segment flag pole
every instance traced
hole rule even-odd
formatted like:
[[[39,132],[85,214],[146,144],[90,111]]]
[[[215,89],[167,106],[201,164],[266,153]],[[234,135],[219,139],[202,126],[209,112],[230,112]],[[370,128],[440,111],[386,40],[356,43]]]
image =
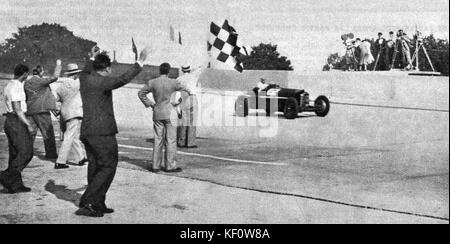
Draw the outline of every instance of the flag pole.
[[[135,61],[139,60],[138,59],[138,53],[137,48],[134,41],[133,36],[132,38],[132,50],[135,54]]]

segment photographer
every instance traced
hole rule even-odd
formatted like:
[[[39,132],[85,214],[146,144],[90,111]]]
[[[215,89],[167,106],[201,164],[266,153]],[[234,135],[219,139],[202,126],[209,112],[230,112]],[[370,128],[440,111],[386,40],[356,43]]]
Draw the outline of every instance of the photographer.
[[[407,35],[407,34],[402,31],[404,30],[399,30],[397,34],[397,38],[398,37],[400,41],[400,45],[402,50],[402,60],[405,72],[406,71],[408,71],[412,69],[412,63],[410,50],[411,46],[411,40]]]
[[[385,51],[386,58],[388,61],[387,66],[388,64],[389,69],[393,68],[394,65],[393,60],[394,54],[396,50],[396,47],[395,47],[397,39],[395,36],[393,31],[390,31],[389,34],[389,39],[387,40],[386,49],[386,53]]]
[[[375,50],[377,54],[376,62],[375,66],[375,70],[388,70],[389,64],[389,56],[387,55],[388,49],[387,44],[387,40],[383,37],[383,33],[379,32],[381,33],[378,33],[378,38],[375,43]]]

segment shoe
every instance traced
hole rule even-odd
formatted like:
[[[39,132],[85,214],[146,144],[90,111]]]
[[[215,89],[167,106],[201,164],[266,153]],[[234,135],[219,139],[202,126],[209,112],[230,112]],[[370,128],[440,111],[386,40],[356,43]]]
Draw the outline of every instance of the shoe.
[[[54,169],[66,169],[70,167],[66,164],[63,164],[55,163]]]
[[[161,170],[159,169],[157,169],[151,168],[148,170],[153,173],[157,173]]]
[[[8,189],[11,194],[20,193],[24,193],[31,192],[31,188],[25,187],[26,186],[23,186],[19,187],[20,188],[14,190],[10,189]]]
[[[178,148],[186,148],[186,146],[181,145],[177,145]]]
[[[164,170],[164,172],[169,173],[177,173],[182,172],[182,168],[177,167],[177,168],[172,169],[168,170]]]
[[[190,149],[194,149],[199,147],[196,145],[192,146],[187,146],[186,148]]]
[[[84,206],[75,212],[75,215],[80,216],[93,217],[100,218],[98,217],[103,217],[104,215],[102,211],[96,210],[94,206],[90,204]]]
[[[105,214],[109,214],[114,213],[114,209],[105,207],[106,208],[104,208],[100,211]]]
[[[78,161],[78,166],[83,166],[87,163],[90,162],[86,159],[87,158],[83,159],[79,162]]]

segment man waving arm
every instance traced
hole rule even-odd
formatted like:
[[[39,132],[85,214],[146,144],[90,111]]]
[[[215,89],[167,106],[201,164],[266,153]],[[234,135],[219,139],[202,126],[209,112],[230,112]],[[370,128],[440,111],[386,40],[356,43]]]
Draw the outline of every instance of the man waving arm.
[[[112,90],[117,89],[129,83],[141,72],[143,68],[143,64],[147,58],[149,53],[149,48],[145,48],[145,49],[141,51],[140,56],[138,60],[133,66],[133,67],[120,76],[118,77],[106,79],[103,80],[102,85],[105,89],[106,90]],[[111,72],[111,67],[107,67],[106,70],[107,74]],[[95,65],[95,61],[94,64],[94,69],[96,68]]]

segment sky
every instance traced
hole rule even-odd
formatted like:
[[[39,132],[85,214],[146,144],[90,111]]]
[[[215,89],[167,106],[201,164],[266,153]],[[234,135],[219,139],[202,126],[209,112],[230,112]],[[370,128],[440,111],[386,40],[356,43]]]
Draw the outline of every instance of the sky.
[[[43,23],[58,23],[66,27],[77,35],[97,42],[100,47],[111,52],[116,50],[116,57],[119,62],[132,62],[134,57],[131,50],[132,35],[138,47],[151,46],[152,53],[147,63],[156,64],[167,61],[176,66],[187,64],[203,65],[208,61],[205,44],[209,36],[208,32],[210,22],[222,23],[227,18],[235,28],[246,46],[255,46],[262,42],[277,44],[279,52],[290,59],[296,71],[320,70],[325,63],[329,53],[345,51],[339,36],[351,32],[362,38],[375,38],[379,31],[386,33],[392,30],[403,29],[412,34],[417,26],[424,34],[433,34],[440,38],[449,39],[449,0],[374,0],[370,1],[352,0],[178,0],[68,0],[61,1],[47,0],[0,0],[0,40],[10,37],[20,27]],[[169,41],[169,25],[181,32],[184,44],[181,48]]]

